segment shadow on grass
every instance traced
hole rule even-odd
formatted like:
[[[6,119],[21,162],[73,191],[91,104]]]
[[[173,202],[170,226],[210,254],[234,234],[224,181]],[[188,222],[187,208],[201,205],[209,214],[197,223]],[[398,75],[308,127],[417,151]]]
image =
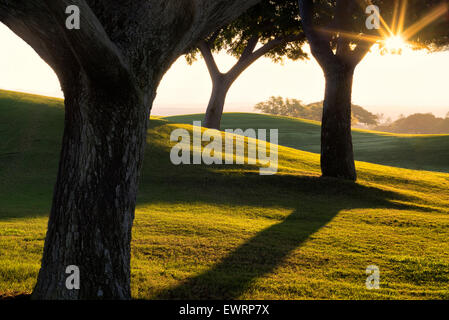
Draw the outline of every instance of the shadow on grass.
[[[267,187],[289,196],[281,197],[275,205],[293,207],[293,212],[282,221],[262,231],[231,252],[223,259],[209,270],[185,281],[177,286],[158,293],[154,298],[159,299],[235,299],[241,296],[251,285],[253,281],[268,274],[275,272],[276,267],[294,250],[300,246],[313,234],[328,223],[342,210],[361,208],[375,208],[410,209],[422,211],[422,209],[413,205],[398,204],[392,201],[407,201],[406,197],[398,194],[349,182],[342,182],[334,179],[301,177],[297,176],[275,176],[262,178],[253,174],[237,178],[233,187],[238,189],[238,183],[251,181],[250,185],[257,185],[259,189]],[[265,205],[267,200],[263,197],[256,197],[240,200],[241,204],[252,204]],[[213,190],[213,185],[220,184],[219,180],[208,184],[208,190]],[[220,204],[220,197],[217,197],[212,204]],[[288,201],[296,194],[298,201]]]
[[[256,279],[273,272],[280,263],[294,250],[300,246],[311,236],[335,217],[341,210],[359,208],[383,208],[423,210],[417,206],[394,203],[394,201],[412,202],[412,200],[399,194],[357,184],[322,178],[290,175],[278,175],[264,177],[244,171],[231,173],[215,172],[217,167],[196,166],[176,167],[170,163],[168,145],[150,142],[143,168],[139,198],[139,205],[159,201],[174,204],[181,204],[192,201],[218,205],[244,205],[271,208],[276,207],[292,208],[292,213],[282,221],[262,231],[229,254],[220,262],[204,273],[189,279],[178,286],[159,293],[155,298],[190,299],[230,299],[239,297]],[[23,187],[22,192],[34,197],[25,205],[30,207],[40,203],[43,198],[51,199],[50,189],[55,180],[47,177],[44,184],[38,173],[45,172],[42,168],[32,167],[36,179],[29,180],[24,177],[16,181]],[[158,135],[167,134],[170,129],[163,126],[164,121],[151,121],[152,141],[157,143]],[[28,162],[24,156],[20,167],[16,167],[14,172],[20,173],[27,165],[33,165],[37,161],[31,156]],[[59,151],[60,145],[47,143],[43,146],[51,147],[51,156],[55,158]],[[42,162],[48,172],[56,172],[57,168],[47,165],[42,156]],[[53,131],[57,134],[62,125]],[[45,186],[43,193],[37,192]],[[60,111],[53,111],[58,117]],[[15,202],[22,203],[21,197]],[[170,135],[162,135],[165,140]],[[218,166],[221,170],[227,166]],[[239,166],[240,170],[248,166]],[[32,151],[27,152],[32,156]]]
[[[0,302],[26,302],[31,301],[31,295],[29,294],[19,294],[21,295],[11,296],[4,296],[0,295]]]
[[[64,111],[62,102],[56,99],[41,98],[24,94],[6,93],[0,90],[0,134],[1,138],[0,143],[0,221],[17,218],[38,217],[48,215],[58,166],[64,121]]]

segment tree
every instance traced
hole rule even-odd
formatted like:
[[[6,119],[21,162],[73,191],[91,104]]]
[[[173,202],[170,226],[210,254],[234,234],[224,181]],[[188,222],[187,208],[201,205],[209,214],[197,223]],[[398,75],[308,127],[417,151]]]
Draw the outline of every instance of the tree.
[[[193,1],[161,0],[110,1],[102,0],[0,0],[0,20],[30,45],[56,72],[65,96],[65,126],[58,174],[48,226],[41,268],[33,295],[34,299],[130,299],[130,244],[140,169],[142,165],[149,116],[156,89],[163,75],[172,63],[203,37],[231,21],[259,0],[199,0]],[[79,266],[81,277],[80,290],[69,290],[65,287],[67,266]],[[80,9],[80,29],[66,29],[66,8],[73,5]]]
[[[302,104],[302,101],[295,99],[284,99],[281,97],[277,97],[271,96],[267,101],[259,103],[255,105],[254,109],[260,111],[264,113],[276,115],[296,117],[300,117],[310,119],[310,115],[308,111],[307,107]]]
[[[430,46],[434,48],[440,48],[448,43],[448,23],[441,18],[447,13],[447,0],[378,0],[362,0],[358,1],[340,0],[299,0],[300,13],[303,29],[311,48],[312,54],[318,62],[323,70],[326,82],[321,141],[321,167],[323,176],[328,176],[352,180],[356,180],[356,174],[353,151],[351,131],[351,102],[353,75],[356,67],[368,52],[374,43],[383,44],[389,37],[400,36],[419,46]],[[392,21],[391,26],[387,25],[386,21]],[[409,26],[405,31],[403,26]],[[433,22],[431,28],[427,28]],[[377,31],[380,35],[376,36]]]
[[[207,108],[203,125],[209,128],[219,129],[227,93],[234,82],[248,67],[264,55],[275,62],[282,62],[285,57],[292,60],[304,59],[306,55],[302,50],[302,46],[305,40],[305,36],[301,30],[296,0],[265,0],[246,12],[233,22],[211,34],[199,42],[197,46],[186,57],[188,62],[192,63],[196,60],[197,54],[200,52],[206,63],[213,85],[212,93]],[[212,54],[223,50],[238,59],[235,65],[226,73],[221,73]],[[258,44],[262,44],[260,48],[256,48]]]
[[[284,99],[281,97],[270,97],[267,101],[256,104],[255,109],[264,113],[278,115],[295,117],[318,121],[321,121],[323,110],[323,102],[317,102],[305,105],[300,100],[294,99]],[[357,105],[352,105],[353,121],[362,123],[370,126],[378,124],[378,116],[374,115],[366,110],[362,107]]]
[[[362,123],[368,126],[373,126],[377,125],[379,121],[378,117],[360,106],[352,104],[352,108],[351,106],[353,117],[356,118],[359,123]]]
[[[384,125],[378,126],[375,130],[397,133],[414,134],[449,134],[449,119],[440,118],[436,117],[431,113],[424,114],[420,113],[416,113],[405,117],[406,116],[401,117],[394,122],[388,125]]]

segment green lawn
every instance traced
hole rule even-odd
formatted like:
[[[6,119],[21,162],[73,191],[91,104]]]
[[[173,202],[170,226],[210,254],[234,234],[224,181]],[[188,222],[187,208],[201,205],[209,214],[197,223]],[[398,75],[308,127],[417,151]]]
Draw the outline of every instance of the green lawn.
[[[190,125],[174,124],[158,119],[151,122],[132,242],[132,291],[135,298],[153,299],[157,298],[324,299],[449,299],[449,174],[436,172],[410,170],[357,162],[360,180],[355,184],[319,178],[319,155],[285,147],[279,147],[279,174],[274,176],[259,176],[257,167],[246,165],[207,166],[203,165],[174,166],[169,161],[170,132],[179,126],[191,130]],[[64,116],[62,102],[58,100],[0,91],[0,264],[0,295],[13,295],[31,292],[38,272],[57,167]],[[365,286],[365,268],[376,264],[381,270],[381,289],[368,291]],[[388,152],[378,148],[379,155]]]
[[[420,170],[428,170],[444,172],[449,172],[449,135],[404,135],[354,129],[353,134],[353,141],[356,160],[391,166]],[[297,149],[316,153],[320,153],[320,123],[313,121],[294,118],[259,114],[235,113],[227,113],[223,115],[222,130],[239,128],[243,129],[252,128],[279,129],[279,144],[285,146]],[[164,119],[173,122],[191,124],[195,121],[202,121],[203,114],[166,117]]]

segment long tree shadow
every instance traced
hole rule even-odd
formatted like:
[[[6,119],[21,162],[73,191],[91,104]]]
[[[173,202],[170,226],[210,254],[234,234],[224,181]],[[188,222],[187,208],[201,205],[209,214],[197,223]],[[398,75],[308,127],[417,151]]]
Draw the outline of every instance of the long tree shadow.
[[[154,298],[159,299],[235,299],[241,296],[249,287],[253,281],[275,271],[276,267],[294,250],[299,247],[313,234],[328,223],[342,210],[360,208],[378,208],[426,210],[412,204],[405,204],[395,203],[394,200],[403,201],[411,200],[402,195],[353,183],[343,182],[331,179],[299,177],[299,176],[272,176],[263,182],[260,177],[252,176],[240,177],[248,184],[248,179],[255,183],[261,183],[271,187],[281,184],[286,192],[296,192],[301,198],[310,200],[297,203],[291,214],[281,222],[270,226],[253,237],[237,248],[206,272],[189,279],[177,286],[158,293]],[[247,199],[248,203],[256,200]],[[317,198],[317,190],[321,191]]]
[[[140,204],[160,201],[172,204],[181,204],[192,200],[192,194],[196,201],[218,205],[239,205],[292,208],[292,213],[282,221],[262,231],[237,248],[209,270],[184,282],[178,286],[159,293],[156,298],[195,299],[213,299],[237,298],[251,285],[252,281],[272,272],[289,254],[327,223],[342,210],[356,208],[382,208],[424,210],[417,206],[396,204],[395,200],[409,203],[414,200],[395,193],[329,179],[312,178],[290,175],[263,177],[256,174],[246,173],[227,174],[214,172],[227,166],[211,167],[200,166],[174,167],[169,160],[169,150],[166,146],[157,144],[157,140],[166,141],[171,129],[165,127],[163,121],[152,121],[153,132],[147,153],[141,181]],[[31,144],[33,149],[20,150],[21,160],[14,169],[3,170],[10,176],[4,183],[1,195],[0,221],[12,217],[24,217],[36,215],[36,207],[42,216],[48,212],[51,198],[51,193],[57,170],[57,161],[60,147],[59,138],[53,137],[62,132],[63,109],[47,109],[42,118],[42,127],[48,128],[48,123],[54,120],[55,124],[44,138]],[[30,176],[21,174],[27,166],[36,175]],[[36,150],[46,150],[37,162]],[[24,204],[23,196],[29,201]],[[12,114],[11,119],[19,118]],[[23,108],[28,112],[31,107]],[[24,211],[22,206],[30,209]],[[2,167],[8,161],[4,160]],[[15,199],[14,194],[20,195]],[[15,209],[18,204],[22,205]]]

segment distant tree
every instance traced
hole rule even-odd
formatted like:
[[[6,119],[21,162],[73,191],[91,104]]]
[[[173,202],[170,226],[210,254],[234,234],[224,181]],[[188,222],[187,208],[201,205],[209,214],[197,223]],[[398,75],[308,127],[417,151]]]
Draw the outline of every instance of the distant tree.
[[[368,126],[373,126],[377,125],[379,121],[378,117],[360,106],[352,104],[352,113],[355,119],[359,122],[364,124]]]
[[[230,88],[235,81],[250,65],[263,56],[270,58],[274,62],[281,62],[285,59],[296,60],[308,57],[301,49],[305,39],[299,20],[297,0],[265,0],[246,12],[233,22],[199,41],[196,47],[186,55],[187,62],[191,64],[197,59],[197,56],[200,52],[206,63],[213,85],[212,93],[208,104],[203,124],[205,127],[219,129],[224,106],[227,94]],[[213,54],[223,51],[238,59],[235,65],[226,73],[222,73],[217,65]]]
[[[449,112],[448,112],[445,117],[447,119],[449,119]]]
[[[259,111],[269,114],[286,116],[299,117],[304,117],[305,112],[306,108],[302,103],[302,101],[294,99],[285,99],[281,97],[276,97],[272,96],[267,101],[256,104],[254,108]]]
[[[449,118],[444,119],[436,117],[431,113],[417,113],[411,115],[407,117],[400,118],[392,123],[388,125],[382,125],[375,128],[375,130],[397,133],[420,134],[449,134]]]
[[[376,116],[378,120],[378,125],[388,125],[392,123],[392,121],[391,117],[387,117],[384,113],[377,113]]]
[[[301,100],[291,99],[284,99],[281,97],[270,97],[267,101],[259,103],[253,108],[264,113],[302,118],[321,122],[323,110],[323,102],[317,102],[306,105],[303,104]],[[366,125],[373,126],[378,124],[378,117],[369,112],[362,107],[353,104],[353,123],[362,123]]]
[[[323,175],[353,180],[357,177],[355,167],[351,131],[351,100],[353,79],[355,68],[363,59],[374,43],[383,44],[388,37],[398,35],[412,42],[417,46],[426,46],[432,49],[442,48],[449,43],[449,34],[448,21],[442,18],[447,14],[447,0],[437,0],[359,0],[298,0],[303,29],[310,45],[312,53],[322,68],[326,79],[326,83],[323,118],[322,122],[321,165]],[[370,14],[377,14],[372,5],[376,5],[382,16],[377,30],[375,24],[367,24],[367,8]],[[387,25],[386,21],[392,21],[391,26]]]

